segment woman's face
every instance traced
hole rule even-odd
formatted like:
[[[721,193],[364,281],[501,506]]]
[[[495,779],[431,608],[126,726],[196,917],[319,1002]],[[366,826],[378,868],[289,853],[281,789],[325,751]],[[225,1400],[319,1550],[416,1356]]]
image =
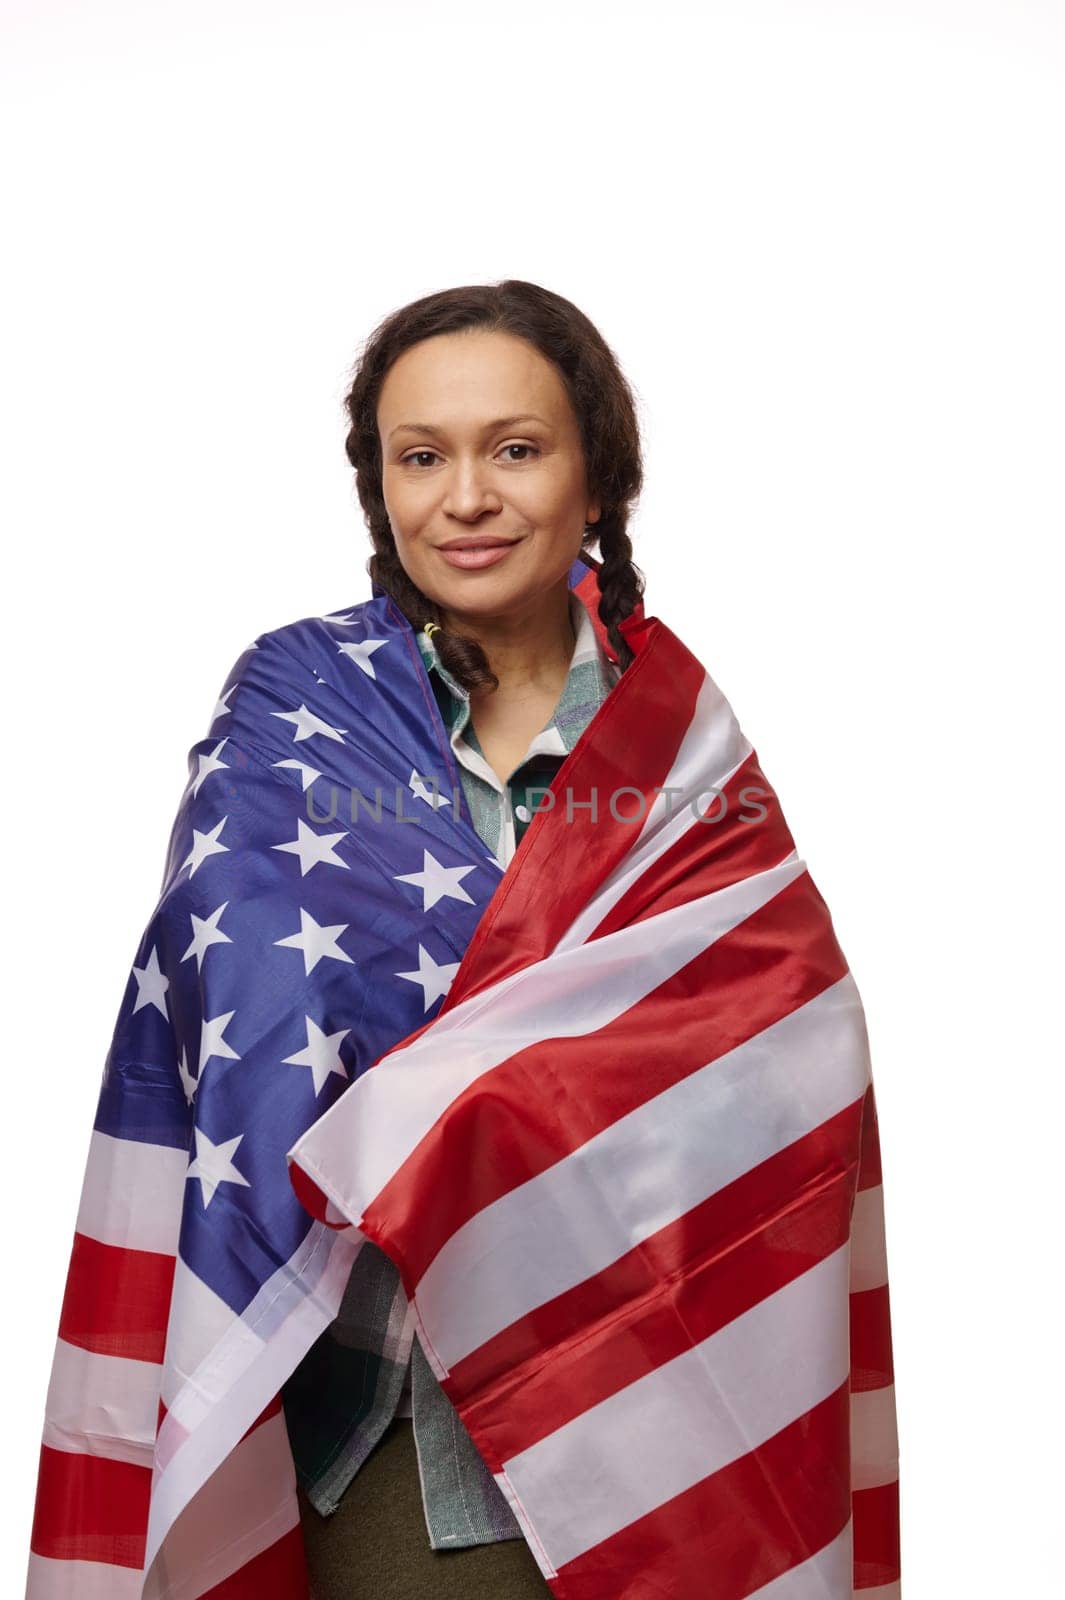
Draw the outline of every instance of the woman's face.
[[[585,466],[577,421],[558,371],[528,342],[514,335],[477,329],[430,337],[405,351],[388,370],[379,398],[376,418],[382,450],[383,494],[401,563],[414,584],[456,621],[516,617],[535,607],[549,589],[561,586],[580,550],[586,527],[599,519],[600,502],[588,498]],[[460,565],[445,554],[445,544],[490,540],[508,542],[488,565]]]

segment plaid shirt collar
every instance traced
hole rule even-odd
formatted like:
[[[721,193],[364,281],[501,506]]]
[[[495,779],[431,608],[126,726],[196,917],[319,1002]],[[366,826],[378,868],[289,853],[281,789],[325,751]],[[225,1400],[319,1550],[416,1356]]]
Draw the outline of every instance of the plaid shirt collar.
[[[620,671],[602,649],[586,607],[572,589],[567,593],[575,640],[567,678],[551,718],[533,738],[522,762],[537,754],[568,754],[620,676]],[[499,784],[484,759],[471,722],[470,694],[445,667],[431,638],[423,629],[415,636],[428,674],[448,692],[437,694],[453,748],[458,751],[460,744],[481,759],[488,782]]]

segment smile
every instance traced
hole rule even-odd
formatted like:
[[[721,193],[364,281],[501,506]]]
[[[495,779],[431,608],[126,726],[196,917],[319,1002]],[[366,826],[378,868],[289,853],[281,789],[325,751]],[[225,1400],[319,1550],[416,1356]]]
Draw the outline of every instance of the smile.
[[[477,569],[493,565],[505,558],[519,541],[512,541],[507,543],[449,548],[440,548],[439,553],[452,566],[469,569]]]

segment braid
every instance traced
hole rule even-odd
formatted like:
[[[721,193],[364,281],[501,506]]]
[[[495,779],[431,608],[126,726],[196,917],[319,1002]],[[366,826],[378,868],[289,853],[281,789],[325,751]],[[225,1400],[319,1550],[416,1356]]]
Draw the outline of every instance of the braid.
[[[400,561],[391,528],[386,519],[384,532],[378,532],[378,525],[370,528],[375,551],[366,564],[371,580],[386,591],[417,633],[429,622],[438,622],[440,631],[433,630],[432,641],[446,670],[469,691],[480,688],[498,688],[499,678],[492,672],[482,646],[475,639],[446,628],[438,605],[426,597],[410,578]]]
[[[599,535],[600,566],[597,575],[600,598],[597,612],[617,656],[620,669],[624,671],[634,658],[634,653],[622,635],[618,624],[632,613],[644,593],[644,574],[632,561],[632,545],[624,524],[612,518]]]

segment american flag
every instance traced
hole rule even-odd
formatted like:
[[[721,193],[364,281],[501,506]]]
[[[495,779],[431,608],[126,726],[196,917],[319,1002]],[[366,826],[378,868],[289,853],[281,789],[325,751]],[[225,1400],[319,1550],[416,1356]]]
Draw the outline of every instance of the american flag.
[[[824,903],[797,853],[776,799],[722,694],[680,639],[640,608],[622,627],[636,656],[566,761],[505,876],[462,814],[460,783],[410,625],[377,588],[369,602],[263,634],[232,669],[206,739],[194,747],[158,904],[137,951],[100,1089],[48,1395],[27,1586],[28,1600],[298,1600],[309,1591],[280,1387],[337,1311],[357,1251],[370,1238],[397,1260],[427,1357],[514,1511],[551,1591],[564,1600],[899,1596],[898,1459],[877,1121],[862,1008]],[[593,563],[578,560],[569,578],[598,625]]]

